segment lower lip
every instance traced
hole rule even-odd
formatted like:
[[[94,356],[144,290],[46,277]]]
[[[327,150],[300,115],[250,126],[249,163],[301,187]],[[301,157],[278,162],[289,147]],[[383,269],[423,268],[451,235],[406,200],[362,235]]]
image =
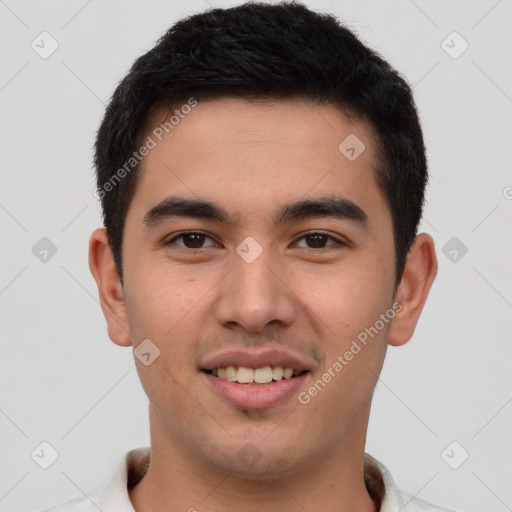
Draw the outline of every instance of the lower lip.
[[[256,384],[252,385],[232,382],[214,376],[205,372],[201,372],[207,380],[207,381],[219,395],[232,405],[242,408],[251,409],[266,408],[274,405],[297,393],[303,385],[308,374],[307,372],[299,376],[270,383],[260,385]]]

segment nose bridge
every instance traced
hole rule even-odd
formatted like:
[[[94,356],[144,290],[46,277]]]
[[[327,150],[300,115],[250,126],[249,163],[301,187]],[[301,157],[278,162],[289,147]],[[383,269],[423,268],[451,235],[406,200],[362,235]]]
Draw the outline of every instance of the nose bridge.
[[[279,278],[278,262],[272,256],[270,251],[261,250],[256,257],[245,257],[255,248],[241,244],[233,256],[232,270],[220,284],[220,290],[215,309],[215,314],[218,322],[224,326],[237,324],[249,331],[256,332],[263,329],[271,322],[278,322],[284,325],[290,325],[294,320],[296,312],[292,291],[284,284],[285,280]],[[248,249],[245,254],[242,249]]]

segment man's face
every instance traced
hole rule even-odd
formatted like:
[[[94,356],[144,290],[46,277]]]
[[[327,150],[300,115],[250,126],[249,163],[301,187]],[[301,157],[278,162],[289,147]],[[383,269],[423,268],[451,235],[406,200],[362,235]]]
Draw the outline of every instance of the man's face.
[[[197,460],[232,472],[262,478],[310,466],[334,451],[362,450],[370,402],[387,347],[388,322],[356,349],[352,342],[381,318],[393,305],[395,259],[391,215],[375,177],[375,144],[366,122],[350,120],[336,108],[295,101],[251,103],[233,98],[200,103],[160,141],[150,132],[172,114],[162,112],[154,118],[149,133],[157,143],[144,160],[140,179],[126,218],[123,249],[124,297],[133,347],[148,339],[160,349],[160,356],[147,367],[137,360],[137,369],[151,405],[152,433]],[[271,366],[256,373],[259,380],[279,379],[281,366],[293,369],[296,377],[258,384],[231,382],[227,379],[251,380],[252,370]],[[171,198],[211,203],[214,208],[195,206],[190,213],[183,202],[154,207]],[[354,160],[361,148],[337,148],[352,133],[365,144],[365,150]],[[221,370],[229,365],[242,370]]]

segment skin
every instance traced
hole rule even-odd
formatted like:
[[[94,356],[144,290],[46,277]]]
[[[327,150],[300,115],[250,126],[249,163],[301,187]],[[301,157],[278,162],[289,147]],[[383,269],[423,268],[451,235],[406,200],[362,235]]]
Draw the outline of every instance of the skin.
[[[363,457],[371,400],[388,345],[403,346],[411,337],[438,269],[432,237],[418,234],[409,253],[401,283],[395,291],[393,231],[390,211],[375,178],[374,138],[368,125],[362,119],[350,119],[337,109],[295,100],[254,102],[231,98],[200,103],[146,156],[137,188],[126,217],[123,248],[124,282],[121,286],[104,229],[95,230],[90,240],[90,267],[97,284],[110,339],[118,345],[136,347],[143,339],[151,339],[161,354],[149,367],[135,359],[141,382],[149,399],[152,457],[148,473],[129,494],[136,511],[219,510],[305,510],[377,511],[363,483]],[[372,326],[395,302],[401,304],[400,312],[305,406],[294,395],[269,408],[244,410],[227,403],[207,385],[198,368],[200,359],[225,349],[265,347],[291,351],[314,363],[300,391],[306,391],[342,355],[365,327]],[[278,206],[300,200],[333,196],[333,192],[354,202],[367,214],[367,226],[347,219],[313,217],[273,225],[273,216]],[[170,195],[213,201],[236,217],[236,224],[176,216],[150,227],[142,221],[149,210]],[[337,148],[350,133],[365,143],[366,150],[352,163]],[[264,251],[253,263],[246,263],[235,250],[246,237],[253,237]],[[200,253],[187,238],[164,244],[183,231],[200,231],[209,234]],[[321,238],[327,247],[320,249],[303,234],[310,230],[326,232],[346,244]],[[239,455],[249,446],[257,455],[251,463]],[[150,121],[152,128],[170,115],[162,111]]]

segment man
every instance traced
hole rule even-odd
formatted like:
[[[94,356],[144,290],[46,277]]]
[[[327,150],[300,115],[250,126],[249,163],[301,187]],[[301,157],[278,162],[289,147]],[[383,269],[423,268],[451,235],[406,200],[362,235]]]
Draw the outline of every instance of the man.
[[[229,9],[216,9],[179,21],[148,53],[138,59],[114,93],[98,133],[96,145],[97,195],[102,202],[105,227],[91,234],[90,261],[112,342],[133,348],[139,377],[150,402],[151,449],[136,449],[124,456],[110,483],[101,491],[53,510],[58,511],[249,511],[253,510],[383,512],[443,510],[398,490],[382,464],[364,453],[371,399],[389,345],[400,346],[410,340],[438,269],[433,240],[428,234],[417,234],[427,179],[425,147],[410,89],[396,71],[332,17],[315,13],[299,4],[270,5],[251,3]]]

